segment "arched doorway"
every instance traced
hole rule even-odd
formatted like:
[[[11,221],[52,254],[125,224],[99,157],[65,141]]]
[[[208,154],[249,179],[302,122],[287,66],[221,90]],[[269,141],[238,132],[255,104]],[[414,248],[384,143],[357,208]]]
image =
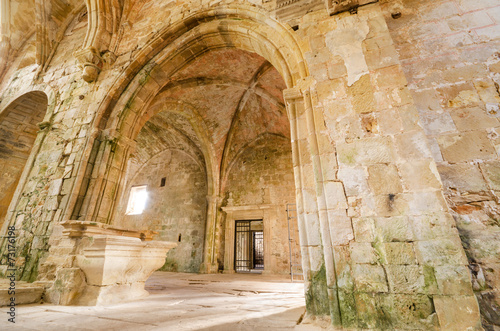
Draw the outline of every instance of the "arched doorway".
[[[16,189],[22,177],[23,170],[27,164],[32,149],[34,145],[39,128],[37,124],[42,122],[47,110],[48,103],[48,99],[45,93],[37,91],[32,91],[21,96],[9,104],[0,114],[0,178],[3,178],[0,182],[0,226],[5,222],[5,218],[9,210],[9,206],[15,195]]]

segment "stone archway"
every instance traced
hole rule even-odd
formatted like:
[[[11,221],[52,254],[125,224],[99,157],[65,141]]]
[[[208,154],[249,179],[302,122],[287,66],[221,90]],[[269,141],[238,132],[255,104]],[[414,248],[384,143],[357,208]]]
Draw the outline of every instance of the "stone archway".
[[[42,122],[47,111],[48,103],[48,99],[45,93],[37,91],[33,91],[22,95],[6,106],[0,113],[0,176],[2,180],[0,183],[0,225],[7,223],[7,215],[12,201],[15,201],[19,191],[18,186],[22,186],[22,178],[26,177],[27,173],[23,169],[29,169],[33,159],[30,154],[35,144],[37,133],[40,128],[38,124]]]
[[[171,81],[170,77],[199,56],[209,51],[223,48],[236,49],[258,54],[268,61],[281,75],[287,88],[284,99],[291,130],[292,149],[299,214],[299,225],[303,250],[303,266],[306,276],[306,288],[310,278],[315,278],[315,286],[307,289],[310,293],[308,305],[311,314],[338,316],[337,304],[328,299],[327,286],[334,288],[335,278],[333,256],[330,249],[321,244],[322,240],[330,242],[329,231],[321,231],[328,228],[326,214],[318,214],[318,205],[325,206],[321,177],[321,165],[318,158],[318,148],[309,90],[313,80],[309,78],[301,50],[292,30],[271,19],[253,6],[231,6],[211,9],[199,12],[171,25],[160,33],[138,55],[136,59],[117,81],[116,85],[102,104],[99,122],[96,126],[99,136],[89,150],[93,148],[100,150],[96,158],[102,160],[99,164],[91,164],[93,175],[85,186],[81,184],[78,195],[84,199],[75,209],[72,218],[113,224],[117,198],[122,191],[127,156],[135,147],[134,138],[145,122],[144,116],[154,97]],[[217,269],[217,243],[216,233],[219,183],[213,179],[209,187],[203,271],[214,273]],[[85,175],[82,171],[78,182],[83,184]],[[312,220],[306,229],[305,218]],[[310,125],[305,126],[298,123],[305,123],[306,119]],[[209,169],[208,177],[214,169]]]

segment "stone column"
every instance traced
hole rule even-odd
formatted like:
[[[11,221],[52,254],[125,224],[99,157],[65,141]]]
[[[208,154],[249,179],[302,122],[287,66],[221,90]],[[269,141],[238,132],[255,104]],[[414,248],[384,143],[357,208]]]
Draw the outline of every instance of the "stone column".
[[[334,325],[339,325],[340,318],[339,314],[333,256],[327,216],[325,212],[325,198],[318,146],[316,134],[317,130],[311,105],[311,96],[310,92],[311,80],[302,81],[301,86],[283,91],[290,121],[291,133],[292,154],[296,187],[297,217],[300,239],[302,258],[302,265],[305,281],[306,303],[308,314],[315,316],[330,316]]]
[[[217,248],[218,246],[217,241],[220,236],[217,236],[217,222],[218,210],[220,202],[220,198],[216,195],[208,195],[207,198],[207,210],[205,234],[204,250],[203,261],[200,267],[200,273],[217,273],[218,271],[217,254],[218,256]]]
[[[233,214],[233,210],[229,210],[223,207],[223,209],[226,215],[225,219],[225,244],[226,242],[224,253],[224,273],[235,273],[234,266],[234,259],[235,249],[234,245],[235,239],[235,223]]]
[[[121,193],[127,161],[130,154],[135,149],[135,142],[125,137],[121,136],[115,130],[106,130],[101,132],[97,142],[98,146],[96,151],[97,155],[93,164],[88,165],[91,169],[91,177],[84,197],[83,202],[78,214],[78,219],[83,220],[105,223],[110,224],[115,213],[115,208]]]
[[[478,304],[473,296],[466,257],[443,194],[439,175],[433,160],[391,38],[378,4],[359,7],[357,14],[346,12],[331,17],[325,12],[317,12],[304,16],[297,33],[309,43],[305,54],[313,81],[310,85],[311,99],[305,93],[305,118],[310,132],[314,130],[317,137],[309,137],[307,146],[300,133],[305,121],[298,119],[298,155],[306,148],[312,155],[311,165],[302,164],[296,171],[315,174],[318,197],[319,226],[307,220],[309,208],[307,176],[301,177],[302,196],[297,198],[300,213],[307,224],[307,246],[325,245],[323,250],[330,301],[338,300],[340,311],[338,317],[332,314],[334,324],[347,328],[387,329],[391,328],[442,329],[480,329]],[[320,228],[321,240],[314,242],[310,230]],[[333,257],[327,255],[329,244],[333,250]],[[311,288],[318,281],[309,277]],[[335,265],[328,269],[327,259]],[[330,278],[328,273],[331,269],[336,273]],[[309,256],[309,262],[319,259]],[[337,303],[330,303],[331,311]],[[323,204],[321,192],[326,200]]]

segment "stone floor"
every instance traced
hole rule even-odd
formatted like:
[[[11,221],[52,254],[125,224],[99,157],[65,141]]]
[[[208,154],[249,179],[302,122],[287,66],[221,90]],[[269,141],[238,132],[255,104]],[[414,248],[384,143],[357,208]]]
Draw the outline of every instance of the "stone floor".
[[[276,331],[281,330],[316,330],[309,324],[297,326],[305,311],[303,283],[291,283],[287,277],[247,274],[232,274],[203,275],[180,273],[155,272],[147,282],[146,287],[150,293],[148,297],[137,301],[102,307],[80,307],[58,306],[47,304],[35,304],[16,307],[16,321],[15,325],[7,321],[6,307],[1,308],[0,330],[107,330],[180,330],[215,330],[219,331],[254,330]]]

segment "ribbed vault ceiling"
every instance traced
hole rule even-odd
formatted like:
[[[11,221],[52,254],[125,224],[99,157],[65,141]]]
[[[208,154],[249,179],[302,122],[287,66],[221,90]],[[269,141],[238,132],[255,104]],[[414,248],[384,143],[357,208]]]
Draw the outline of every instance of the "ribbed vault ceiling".
[[[268,134],[277,135],[290,139],[289,124],[284,105],[282,92],[286,85],[277,70],[259,55],[236,49],[217,49],[204,54],[176,73],[151,102],[158,108],[157,113],[145,125],[137,138],[138,146],[134,158],[142,161],[151,158],[163,148],[180,148],[199,159],[200,164],[205,164],[204,153],[213,153],[214,166],[223,171],[240,152],[254,141]]]

